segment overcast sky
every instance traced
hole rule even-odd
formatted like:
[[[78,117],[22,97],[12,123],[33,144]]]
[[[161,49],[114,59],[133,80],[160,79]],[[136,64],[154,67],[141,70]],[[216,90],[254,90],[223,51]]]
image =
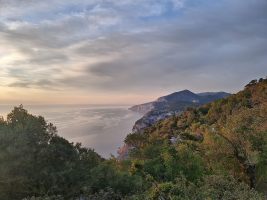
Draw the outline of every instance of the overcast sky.
[[[235,92],[242,89],[245,84],[252,79],[267,76],[267,0],[113,0],[0,0],[0,103],[11,104],[51,103],[96,104],[132,104],[146,102],[171,92],[187,89],[197,92],[210,91],[218,91]]]

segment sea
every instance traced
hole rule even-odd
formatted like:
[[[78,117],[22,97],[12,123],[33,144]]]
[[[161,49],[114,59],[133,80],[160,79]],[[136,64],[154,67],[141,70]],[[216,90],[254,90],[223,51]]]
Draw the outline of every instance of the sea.
[[[93,149],[103,157],[108,158],[112,155],[116,157],[118,148],[122,145],[126,135],[130,133],[134,124],[141,116],[141,115],[132,111],[128,110],[129,106],[119,106],[109,105],[105,106],[93,105],[24,105],[24,108],[30,113],[36,115],[45,117],[45,119],[55,125],[58,131],[58,135],[63,137],[71,142],[77,143],[78,142],[82,144],[82,146]],[[6,115],[15,107],[11,105],[0,105],[0,116],[6,117]]]

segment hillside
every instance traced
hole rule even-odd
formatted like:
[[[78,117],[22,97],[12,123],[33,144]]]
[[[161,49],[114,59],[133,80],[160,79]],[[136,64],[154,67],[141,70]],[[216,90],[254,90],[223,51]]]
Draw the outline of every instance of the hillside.
[[[154,124],[158,121],[169,117],[175,114],[179,114],[187,108],[190,107],[196,107],[213,101],[219,99],[224,98],[230,95],[229,93],[221,92],[209,92],[196,94],[188,90],[185,90],[177,92],[158,98],[156,101],[139,105],[136,105],[128,109],[144,114],[144,116],[136,122],[133,128],[133,132],[138,132]]]
[[[247,183],[250,187],[266,193],[267,191],[267,153],[267,79],[252,80],[243,90],[227,98],[221,99],[205,105],[199,108],[192,108],[188,109],[179,116],[173,116],[154,125],[144,130],[144,133],[136,133],[128,135],[125,141],[127,145],[131,146],[130,158],[134,158],[143,159],[147,162],[157,162],[154,160],[171,160],[185,151],[187,156],[191,156],[190,165],[197,171],[200,166],[209,174],[227,174],[232,176],[237,180]],[[170,145],[173,153],[167,159],[165,153],[166,144]],[[182,161],[186,167],[189,163]],[[197,167],[192,162],[198,162]],[[186,178],[193,178],[190,175]],[[179,159],[186,159],[181,157]]]

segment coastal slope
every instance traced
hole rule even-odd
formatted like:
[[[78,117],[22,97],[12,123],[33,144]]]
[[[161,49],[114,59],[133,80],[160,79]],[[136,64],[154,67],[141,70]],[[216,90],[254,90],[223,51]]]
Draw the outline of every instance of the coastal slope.
[[[150,126],[154,124],[158,121],[170,117],[170,116],[179,114],[185,110],[189,107],[197,107],[204,104],[211,102],[215,100],[221,99],[229,96],[231,94],[224,92],[212,92],[198,93],[194,93],[188,90],[183,90],[178,92],[177,92],[161,97],[156,100],[152,102],[142,104],[133,106],[129,109],[136,112],[143,114],[144,116],[135,123],[133,128],[133,132],[139,132]]]

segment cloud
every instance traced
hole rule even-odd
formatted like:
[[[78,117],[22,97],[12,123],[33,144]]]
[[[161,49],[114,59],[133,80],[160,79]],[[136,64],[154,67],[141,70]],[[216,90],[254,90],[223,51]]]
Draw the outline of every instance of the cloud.
[[[45,79],[40,79],[42,80],[39,80],[35,82],[31,80],[20,81],[14,82],[8,85],[10,87],[12,87],[27,88],[34,87],[32,88],[36,87],[51,89],[54,87],[54,83],[50,81]]]
[[[204,90],[209,85],[209,81],[219,84],[211,89],[220,89],[221,86],[227,87],[231,90],[236,89],[233,82],[238,81],[241,87],[243,79],[261,75],[265,77],[266,67],[267,37],[266,39],[267,30],[265,25],[267,18],[264,8],[267,8],[266,3],[262,2],[245,4],[240,2],[239,4],[228,1],[226,4],[215,5],[211,8],[196,8],[188,11],[182,19],[177,19],[171,24],[161,24],[160,28],[153,29],[149,31],[136,34],[122,34],[114,35],[87,43],[77,49],[76,53],[87,57],[115,53],[120,56],[109,62],[100,62],[96,64],[87,66],[87,70],[83,73],[103,77],[95,82],[87,81],[92,85],[99,90],[119,90],[123,91],[154,90],[162,89],[167,87],[173,89],[180,87],[179,90],[188,85],[197,90]],[[83,87],[87,77],[83,75],[84,81],[79,80],[79,87]],[[226,17],[224,9],[228,9],[228,14]],[[69,84],[76,80],[68,80]]]
[[[263,0],[253,1],[245,0],[227,0],[219,1],[201,0],[197,1],[187,0],[127,0],[123,1],[107,0],[69,1],[49,0],[49,4],[38,1],[14,1],[0,0],[0,50],[9,49],[14,58],[10,61],[2,61],[5,65],[1,66],[1,55],[0,59],[0,67],[5,69],[3,75],[9,82],[1,85],[13,87],[67,90],[78,90],[88,94],[95,92],[123,94],[127,93],[142,94],[148,92],[164,91],[168,92],[186,88],[198,91],[209,90],[219,90],[236,91],[247,81],[252,78],[266,75],[267,36],[267,2]]]

